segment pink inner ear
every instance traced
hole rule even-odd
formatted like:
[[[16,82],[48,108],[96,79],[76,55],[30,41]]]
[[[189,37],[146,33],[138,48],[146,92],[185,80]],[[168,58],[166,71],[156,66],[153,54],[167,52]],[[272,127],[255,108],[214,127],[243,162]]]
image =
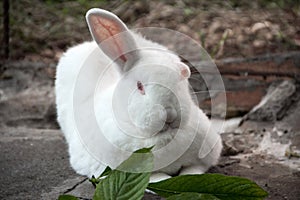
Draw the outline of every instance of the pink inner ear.
[[[92,22],[92,26],[96,41],[99,44],[109,38],[112,37],[112,39],[114,43],[110,48],[115,48],[113,49],[118,55],[122,55],[119,57],[125,62],[127,61],[126,57],[123,55],[122,48],[122,42],[120,38],[115,36],[123,31],[120,27],[116,25],[110,20],[104,19],[106,18],[102,18],[95,16],[91,16],[90,18],[90,22]]]

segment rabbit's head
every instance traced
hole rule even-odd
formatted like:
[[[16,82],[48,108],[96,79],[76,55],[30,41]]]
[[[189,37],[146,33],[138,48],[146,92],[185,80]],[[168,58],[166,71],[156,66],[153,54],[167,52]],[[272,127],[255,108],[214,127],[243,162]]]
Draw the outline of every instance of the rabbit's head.
[[[87,14],[87,19],[91,34],[101,49],[111,60],[115,62],[121,77],[114,87],[112,102],[114,112],[114,116],[120,126],[129,134],[135,137],[149,137],[155,134],[162,134],[168,130],[178,128],[182,125],[185,125],[188,120],[191,99],[190,101],[188,82],[187,80],[190,75],[189,67],[180,61],[179,57],[162,46],[158,44],[146,40],[140,36],[128,30],[125,24],[116,16],[109,12],[98,9],[91,9]]]

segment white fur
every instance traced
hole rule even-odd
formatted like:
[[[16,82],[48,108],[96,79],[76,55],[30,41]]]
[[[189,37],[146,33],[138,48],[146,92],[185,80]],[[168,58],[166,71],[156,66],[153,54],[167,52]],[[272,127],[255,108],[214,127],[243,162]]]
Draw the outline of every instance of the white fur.
[[[219,158],[222,147],[220,136],[210,128],[211,123],[207,117],[193,102],[189,93],[187,77],[182,78],[179,65],[180,61],[179,57],[168,51],[165,47],[145,39],[137,34],[130,32],[129,44],[121,45],[122,50],[143,49],[136,54],[126,55],[126,63],[122,59],[111,65],[109,72],[105,73],[106,68],[112,61],[116,53],[110,49],[113,43],[108,46],[101,46],[102,39],[94,28],[90,16],[107,19],[111,26],[116,26],[122,30],[128,29],[114,14],[98,9],[93,9],[87,13],[87,17],[93,37],[99,46],[94,42],[87,42],[71,48],[63,55],[57,67],[57,75],[55,84],[58,121],[68,143],[71,166],[80,174],[89,176],[101,174],[106,166],[94,157],[87,147],[83,144],[76,128],[73,109],[73,98],[76,81],[82,67],[91,67],[82,81],[87,84],[83,88],[90,88],[98,79],[100,73],[105,75],[100,87],[95,90],[95,96],[89,94],[85,97],[87,103],[91,98],[95,98],[95,111],[96,119],[107,139],[111,143],[126,151],[132,152],[137,149],[156,145],[154,150],[162,148],[173,139],[179,150],[187,139],[188,141],[196,131],[194,140],[187,150],[176,161],[155,172],[152,181],[160,180],[176,174],[190,174],[203,173],[211,166],[216,164]],[[94,114],[83,110],[81,115],[87,117],[80,122],[88,127],[90,117]],[[141,94],[136,88],[136,81],[144,82],[145,95]],[[89,144],[93,146],[104,145],[96,139],[96,134]],[[109,154],[112,160],[118,160],[118,154],[109,151],[104,153]],[[172,121],[162,132],[158,133],[165,125],[166,120]],[[114,104],[121,108],[115,117]],[[181,135],[180,139],[176,139],[175,135],[179,131]],[[127,91],[131,95],[127,98],[123,98]],[[166,152],[170,154],[174,152]]]

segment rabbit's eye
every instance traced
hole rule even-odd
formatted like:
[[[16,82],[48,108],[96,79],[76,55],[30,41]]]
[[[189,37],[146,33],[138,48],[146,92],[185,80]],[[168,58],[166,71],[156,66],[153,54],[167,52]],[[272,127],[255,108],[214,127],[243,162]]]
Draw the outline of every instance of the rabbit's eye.
[[[137,81],[137,89],[139,90],[142,95],[146,94],[145,93],[144,87],[142,83],[139,81]]]

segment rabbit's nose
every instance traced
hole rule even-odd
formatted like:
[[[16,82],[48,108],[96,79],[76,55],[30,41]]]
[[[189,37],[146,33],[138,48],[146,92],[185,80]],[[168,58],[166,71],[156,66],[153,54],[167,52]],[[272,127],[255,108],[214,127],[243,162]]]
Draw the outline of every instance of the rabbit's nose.
[[[165,109],[167,113],[166,123],[167,121],[167,123],[171,123],[175,121],[177,117],[177,112],[175,108],[171,107],[166,107]]]

